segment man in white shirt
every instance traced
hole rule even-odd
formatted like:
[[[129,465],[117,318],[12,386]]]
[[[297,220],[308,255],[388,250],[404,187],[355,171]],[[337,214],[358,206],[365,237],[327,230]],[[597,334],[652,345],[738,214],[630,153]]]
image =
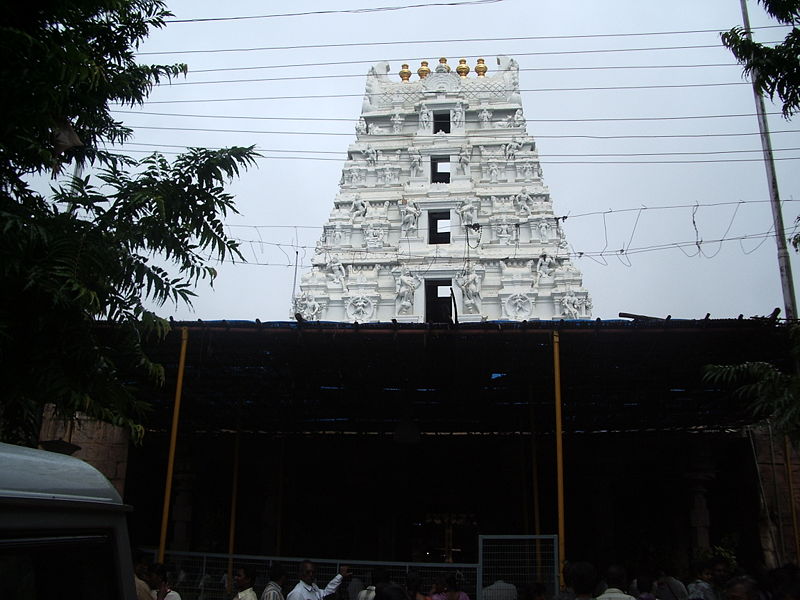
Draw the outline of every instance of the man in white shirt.
[[[322,591],[315,583],[315,568],[313,562],[309,560],[304,560],[300,566],[300,580],[294,588],[288,595],[286,600],[321,600],[326,596],[332,595],[336,591],[343,580],[349,573],[349,568],[346,566],[341,566],[340,571],[327,585]]]
[[[627,586],[627,574],[625,568],[619,565],[611,565],[608,569],[606,576],[606,580],[607,588],[604,593],[598,596],[595,600],[636,600],[634,597],[622,592]]]
[[[484,600],[517,600],[518,596],[518,592],[515,584],[504,582],[505,576],[501,574],[494,582],[494,583],[484,588],[482,596]]]
[[[235,576],[234,579],[238,591],[237,598],[239,600],[259,600],[253,588],[253,586],[255,575],[251,567],[246,566],[244,567],[239,567]]]

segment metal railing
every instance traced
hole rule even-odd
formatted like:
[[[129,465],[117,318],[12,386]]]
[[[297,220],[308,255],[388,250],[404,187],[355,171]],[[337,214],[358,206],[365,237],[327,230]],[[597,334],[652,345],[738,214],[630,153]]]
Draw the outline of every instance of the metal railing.
[[[554,597],[558,588],[557,549],[556,536],[510,536],[479,536],[479,563],[428,563],[327,559],[309,558],[315,563],[317,584],[323,588],[338,572],[341,565],[348,565],[353,575],[346,590],[340,590],[336,596],[342,600],[355,600],[358,592],[371,582],[373,569],[381,568],[386,571],[390,580],[404,585],[410,571],[416,572],[422,581],[421,591],[427,592],[435,582],[443,580],[450,575],[455,575],[461,589],[472,599],[481,600],[482,589],[501,577],[519,587],[536,583],[544,584],[550,598]],[[307,558],[211,553],[166,551],[165,562],[173,566],[176,580],[174,587],[183,600],[227,600],[231,597],[227,591],[229,563],[234,575],[239,567],[251,566],[256,576],[254,588],[259,597],[268,582],[268,572],[273,563],[278,562],[285,566],[289,574],[289,590],[297,583],[300,564]],[[153,550],[152,561],[157,557]]]

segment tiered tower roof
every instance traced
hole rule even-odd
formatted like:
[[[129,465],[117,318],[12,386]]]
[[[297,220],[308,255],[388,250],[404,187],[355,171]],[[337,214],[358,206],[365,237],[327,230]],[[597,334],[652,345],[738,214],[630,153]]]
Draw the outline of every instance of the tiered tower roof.
[[[519,91],[518,65],[513,58],[497,57],[497,72],[491,73],[482,58],[471,68],[463,58],[453,70],[442,57],[432,70],[424,60],[415,76],[405,63],[395,79],[389,78],[389,63],[379,62],[369,70],[361,115],[356,125],[356,141],[350,145],[334,206],[316,248],[311,271],[303,275],[299,293],[293,300],[292,314],[307,320],[431,322],[493,320],[520,320],[591,317],[591,299],[582,285],[581,273],[571,261],[562,221],[555,217],[549,191],[543,182],[535,140],[528,134]]]

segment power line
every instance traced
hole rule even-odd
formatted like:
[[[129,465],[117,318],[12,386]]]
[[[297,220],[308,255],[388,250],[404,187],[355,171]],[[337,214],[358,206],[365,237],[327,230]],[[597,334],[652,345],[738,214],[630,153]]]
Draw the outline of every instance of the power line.
[[[519,92],[531,93],[554,92],[595,91],[610,91],[656,89],[679,89],[751,85],[747,82],[740,81],[736,82],[701,83],[691,84],[669,84],[626,86],[600,86],[586,87],[519,89]],[[345,94],[296,95],[228,98],[197,99],[165,100],[158,101],[148,100],[147,104],[210,103],[240,101],[258,101],[312,99],[340,98],[363,97],[363,93]],[[517,91],[512,89],[504,90],[493,90],[493,92],[508,91]]]
[[[240,83],[258,83],[326,79],[336,79],[365,78],[364,72],[357,74],[315,75],[238,79],[203,81],[163,82],[159,85],[164,87]],[[701,68],[724,67],[741,67],[735,63],[713,63],[711,64],[679,65],[643,65],[621,66],[575,67],[544,67],[520,68],[519,71],[586,71],[625,69],[648,69],[646,70],[673,68]],[[190,71],[190,74],[204,72],[236,70],[229,68],[222,68],[197,71]],[[248,67],[245,69],[251,69],[260,67]]]
[[[685,209],[702,209],[754,204],[769,204],[769,199],[753,199],[747,200],[728,201],[704,203],[699,202],[680,204],[628,207],[574,214],[558,215],[554,218],[562,220],[572,220],[592,216],[621,214],[629,212],[654,211]],[[258,230],[265,229],[308,229],[321,230],[324,226],[299,225],[295,224],[279,225],[270,224],[266,225],[224,223],[226,227]],[[784,204],[800,202],[800,199],[782,200]]]
[[[418,40],[405,40],[314,44],[223,49],[211,49],[137,52],[139,56],[152,55],[233,52],[268,51],[277,51],[307,49],[323,49],[343,47],[363,47],[370,46],[403,45],[451,43],[466,43],[519,41],[564,40],[627,37],[642,37],[668,35],[701,34],[709,33],[716,34],[728,30],[729,25],[718,29],[709,29],[659,32],[637,32],[606,34],[563,35],[502,37],[490,38],[462,38]],[[751,28],[755,30],[784,28],[783,24]]]
[[[606,135],[571,134],[557,135],[536,135],[534,139],[591,139],[602,140],[625,139],[683,139],[717,137],[734,137],[759,136],[760,132],[742,132],[740,133],[709,133],[687,134],[664,134]],[[269,150],[276,152],[301,152],[334,154],[341,155],[346,151],[328,151],[294,150],[280,149],[282,150]],[[779,130],[770,132],[771,134],[800,133],[800,130]],[[227,130],[207,129],[193,129],[193,131],[216,132],[223,132]],[[280,133],[278,132],[263,132],[256,130],[241,130],[242,133]],[[188,147],[184,145],[170,145],[178,147]],[[138,129],[143,127],[132,126],[133,129]],[[340,135],[353,135],[344,133]],[[155,146],[160,144],[149,144]]]
[[[709,155],[727,154],[748,153],[760,153],[763,151],[760,149],[742,150],[695,151],[648,153],[594,153],[562,154],[543,154],[537,155],[539,159],[544,159],[556,157],[560,158],[565,157],[637,157],[644,156]],[[342,158],[325,160],[342,160],[346,153],[330,151],[286,150],[273,150],[260,148],[256,148],[256,152],[279,152],[339,154]],[[790,148],[775,148],[772,150],[776,152],[795,151],[800,150],[800,147],[792,147]],[[150,144],[150,146],[164,147],[189,148],[189,146],[162,144]],[[481,164],[479,161],[470,161],[471,166]],[[131,144],[134,145],[149,145],[147,144]]]
[[[240,16],[185,19],[175,19],[165,20],[166,23],[187,23],[233,21],[276,18],[336,14],[357,14],[392,11],[420,8],[451,6],[466,6],[498,3],[505,0],[463,0],[450,2],[437,2],[422,4],[349,9],[337,9],[265,15]]]
[[[555,51],[523,52],[516,52],[513,56],[548,56],[589,54],[623,52],[665,51],[672,50],[706,49],[710,48],[725,49],[719,42],[714,44],[679,46],[632,48]],[[257,68],[270,69],[326,66],[343,65],[372,64],[379,62],[399,62],[403,63],[421,60],[431,60],[426,56],[417,57],[384,59],[378,60],[373,59],[361,60],[333,61],[308,63],[280,64],[264,65]],[[461,58],[478,58],[484,55],[466,55]],[[773,41],[763,43],[768,44],[780,43]]]
[[[635,69],[685,68],[737,67],[742,66],[737,63],[724,63],[695,64],[683,65],[622,65],[571,67],[540,67],[520,68],[519,71],[573,71],[596,70]],[[257,65],[255,66],[210,68],[206,69],[190,69],[188,74],[234,71],[242,71],[275,68],[275,65]],[[366,77],[364,72],[357,74],[317,76],[309,76],[276,78],[270,79],[277,81],[300,79],[309,79],[339,77]],[[185,82],[175,82],[170,85],[185,85]]]
[[[742,158],[682,160],[671,160],[667,161],[657,160],[631,161],[569,161],[555,160],[539,157],[539,162],[545,165],[590,165],[655,164],[691,164],[714,163],[747,162],[763,162],[763,158]],[[304,156],[272,156],[262,155],[256,160],[308,160],[341,162],[345,159]],[[775,157],[775,161],[794,160],[800,160],[800,156],[796,157]],[[145,153],[150,154],[148,150],[129,149],[125,152]],[[160,154],[177,155],[182,153],[173,151],[164,151]],[[642,154],[632,156],[660,156]],[[581,156],[579,155],[555,155],[559,156]],[[605,156],[596,154],[586,156]],[[758,152],[755,150],[743,152]],[[701,153],[687,153],[691,154],[703,154]]]
[[[719,238],[708,240],[691,240],[667,242],[638,247],[612,250],[605,249],[601,250],[564,252],[562,256],[576,259],[597,257],[626,256],[677,249],[692,248],[733,241],[763,240],[773,238],[776,234],[771,230],[734,236],[723,236]],[[381,253],[386,258],[408,261],[432,259],[426,254],[417,255],[388,248],[381,252],[364,248],[351,248],[341,252],[342,256],[354,258],[358,255],[372,254],[372,258],[378,259]],[[295,263],[263,263],[251,261],[241,261],[227,257],[222,261],[216,260],[216,262],[235,264],[249,264],[255,266],[278,266],[293,267]],[[437,256],[435,262],[441,266],[461,265],[464,260],[460,257]],[[269,245],[310,250],[312,246],[289,244],[281,244],[273,243]],[[260,240],[236,240],[250,245],[267,244]],[[314,264],[300,264],[304,268],[312,268]]]
[[[686,120],[726,118],[749,118],[757,115],[753,113],[735,113],[733,114],[690,115],[659,117],[611,117],[564,119],[550,119],[536,118],[524,119],[528,123],[555,123],[578,122],[601,122]],[[248,115],[213,115],[136,111],[113,109],[109,112],[123,114],[140,114],[158,116],[204,118],[237,119],[254,120],[299,121],[337,121],[354,123],[359,120],[355,118],[298,117]],[[781,111],[766,113],[770,115],[782,115]],[[473,123],[478,122],[469,118],[466,122]]]

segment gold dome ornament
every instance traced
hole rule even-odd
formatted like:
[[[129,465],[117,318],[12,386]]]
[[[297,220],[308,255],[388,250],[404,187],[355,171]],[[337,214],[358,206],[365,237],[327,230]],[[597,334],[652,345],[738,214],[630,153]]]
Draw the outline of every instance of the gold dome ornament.
[[[461,78],[466,78],[470,71],[470,67],[466,63],[466,59],[463,58],[459,60],[459,64],[456,68],[456,71]]]
[[[421,61],[421,65],[417,72],[420,79],[424,79],[426,77],[431,73],[431,69],[428,66],[428,61]]]
[[[486,72],[488,71],[488,67],[485,64],[484,58],[477,58],[477,64],[474,69],[478,77],[485,77]]]
[[[447,63],[447,58],[443,57],[439,59],[439,63],[436,68],[436,73],[449,73],[451,70],[450,66]]]
[[[400,71],[399,70],[399,75],[403,83],[408,83],[413,72],[409,68],[409,64],[403,64]]]

